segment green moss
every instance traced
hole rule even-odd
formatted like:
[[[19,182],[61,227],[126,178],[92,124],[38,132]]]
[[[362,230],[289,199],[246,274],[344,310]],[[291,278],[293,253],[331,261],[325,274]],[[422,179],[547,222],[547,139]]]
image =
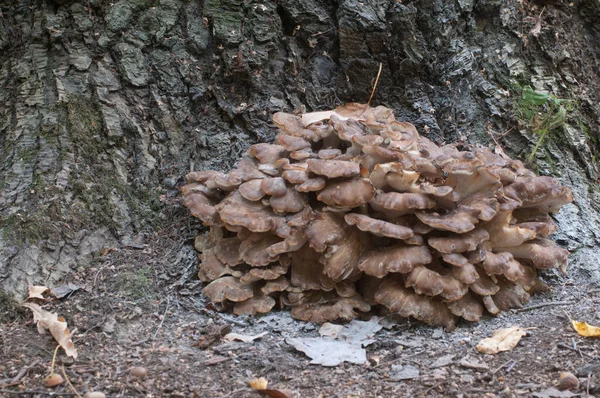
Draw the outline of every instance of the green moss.
[[[102,118],[98,108],[91,100],[84,97],[72,97],[66,105],[67,117],[67,127],[77,152],[78,157],[94,162],[98,161],[97,157],[104,153],[107,145],[103,139],[103,129]]]
[[[113,289],[121,295],[134,300],[146,299],[155,297],[151,290],[152,281],[152,270],[147,268],[142,268],[135,271],[128,271],[120,273],[116,276],[112,285]]]

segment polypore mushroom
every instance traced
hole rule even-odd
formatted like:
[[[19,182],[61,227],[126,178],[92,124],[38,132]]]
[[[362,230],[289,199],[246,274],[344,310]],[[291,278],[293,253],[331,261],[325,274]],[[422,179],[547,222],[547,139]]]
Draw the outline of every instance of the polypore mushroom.
[[[458,145],[439,146],[419,134],[412,124],[396,121],[390,109],[351,103],[329,111],[293,115],[279,112],[272,117],[279,130],[275,144],[255,143],[228,174],[212,171],[189,172],[182,190],[186,206],[211,229],[207,237],[194,241],[201,260],[198,276],[204,282],[210,282],[205,288],[206,297],[215,302],[232,301],[235,314],[252,315],[269,311],[278,303],[298,319],[321,322],[339,319],[348,320],[374,307],[451,329],[457,317],[478,322],[485,308],[491,315],[520,306],[545,285],[538,279],[536,269],[559,268],[565,272],[568,252],[546,238],[558,229],[549,214],[572,200],[572,193],[549,177],[539,177],[496,147],[495,153],[483,147],[460,150]]]

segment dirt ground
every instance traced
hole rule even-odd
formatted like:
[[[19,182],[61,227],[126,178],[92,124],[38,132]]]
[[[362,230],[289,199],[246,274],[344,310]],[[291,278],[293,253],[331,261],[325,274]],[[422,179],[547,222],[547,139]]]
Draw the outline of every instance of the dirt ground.
[[[48,302],[43,308],[65,317],[71,330],[76,329],[73,340],[80,354],[75,361],[63,355],[58,356],[57,369],[64,369],[75,390],[82,396],[89,391],[100,391],[111,397],[260,397],[246,383],[251,378],[266,377],[270,387],[290,389],[298,397],[541,397],[600,396],[600,351],[598,341],[579,337],[571,328],[567,316],[599,325],[600,315],[596,312],[600,298],[600,290],[554,273],[544,276],[553,290],[537,296],[521,310],[514,310],[495,318],[487,316],[478,324],[461,323],[452,333],[411,321],[382,318],[384,327],[367,348],[368,363],[364,365],[343,364],[335,367],[311,366],[310,359],[284,341],[289,337],[319,337],[317,325],[295,321],[285,311],[250,319],[217,312],[201,294],[202,285],[194,277],[198,261],[191,243],[197,232],[195,224],[180,228],[173,227],[141,238],[134,245],[118,248],[106,248],[89,267],[83,267],[64,281],[82,287],[65,298]],[[45,389],[42,379],[49,373],[55,344],[51,336],[38,334],[28,309],[4,306],[0,319],[0,397],[69,397],[77,395],[65,384]],[[515,349],[494,355],[483,355],[476,351],[475,345],[495,330],[512,325],[531,328]],[[217,336],[212,344],[211,338],[221,325],[230,325],[232,331],[246,335],[267,334],[253,342],[223,341]],[[580,387],[569,391],[551,390],[564,370],[579,376]],[[145,367],[147,375],[138,379],[131,375],[132,367]],[[186,225],[188,218],[182,210],[172,225]]]

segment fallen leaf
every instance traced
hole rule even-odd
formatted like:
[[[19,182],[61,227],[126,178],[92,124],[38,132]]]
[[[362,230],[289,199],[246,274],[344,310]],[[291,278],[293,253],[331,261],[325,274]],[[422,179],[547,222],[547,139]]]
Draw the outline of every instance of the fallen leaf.
[[[428,367],[433,368],[437,368],[446,366],[452,363],[454,359],[455,355],[456,354],[451,354],[440,357],[436,360]]]
[[[271,398],[292,398],[293,394],[292,390],[286,389],[267,389],[268,383],[267,379],[263,377],[255,378],[248,381],[249,386],[258,392]]]
[[[45,300],[45,297],[43,297],[43,293],[47,292],[49,289],[45,286],[29,286],[28,289],[28,299],[33,299],[33,298]]]
[[[383,328],[379,323],[379,318],[374,317],[369,321],[361,321],[355,320],[344,326],[343,330],[339,332],[336,339],[332,337],[328,336],[317,338],[286,338],[286,342],[312,359],[310,364],[319,364],[323,366],[336,366],[344,362],[348,362],[358,364],[364,364],[367,362],[366,353],[364,347],[374,342],[373,335]]]
[[[250,387],[256,390],[262,390],[267,388],[268,384],[267,378],[261,377],[260,378],[256,378],[252,379],[247,382]]]
[[[344,326],[342,325],[333,324],[328,322],[326,322],[320,327],[319,331],[319,335],[324,336],[329,336],[335,338],[337,338],[338,334],[343,330]]]
[[[57,316],[57,314],[43,310],[39,305],[32,303],[24,303],[23,306],[32,310],[36,324],[40,333],[44,333],[45,329],[48,329],[54,338],[64,350],[67,356],[70,356],[76,359],[77,357],[77,351],[71,339],[71,334],[67,327],[67,324],[63,318]]]
[[[492,335],[492,337],[483,339],[477,344],[476,349],[480,352],[486,354],[495,354],[499,352],[512,350],[513,348],[517,346],[522,337],[527,334],[525,330],[519,327],[511,327],[496,330]]]
[[[210,324],[207,333],[199,338],[195,345],[202,349],[206,349],[217,342],[221,340],[221,338],[231,331],[231,324],[226,324],[220,325]]]
[[[223,338],[224,340],[231,341],[236,340],[248,343],[260,338],[264,336],[269,332],[265,331],[257,335],[252,336],[235,333],[230,333],[226,334]]]
[[[568,398],[580,395],[581,394],[576,394],[569,391],[560,391],[554,387],[550,387],[542,391],[531,394],[535,397],[540,398]]]
[[[359,345],[342,341],[338,341],[328,338],[286,338],[286,343],[291,345],[296,349],[304,353],[313,360],[310,361],[311,364],[318,364],[329,367],[338,365],[344,362],[359,364],[365,364],[367,360],[366,357],[366,351]]]
[[[412,365],[392,365],[391,369],[392,373],[390,375],[390,381],[397,381],[414,379],[419,377],[420,373],[419,369]]]
[[[71,283],[68,283],[55,288],[50,289],[51,294],[55,296],[56,298],[60,299],[65,297],[71,294],[76,291],[81,289],[80,287],[76,285]]]
[[[582,322],[571,320],[571,322],[575,330],[580,335],[586,337],[600,337],[600,327],[598,327],[590,325],[586,322]]]

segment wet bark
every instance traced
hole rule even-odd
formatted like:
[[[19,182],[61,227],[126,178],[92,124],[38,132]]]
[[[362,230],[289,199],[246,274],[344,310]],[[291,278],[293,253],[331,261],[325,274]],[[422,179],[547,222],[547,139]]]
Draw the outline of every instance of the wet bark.
[[[344,101],[367,102],[380,62],[384,68],[373,103],[394,108],[398,119],[414,123],[422,133],[438,142],[502,146],[510,156],[528,161],[541,174],[551,174],[574,190],[576,201],[557,216],[560,229],[556,240],[575,252],[571,262],[576,275],[600,283],[600,254],[594,249],[600,240],[598,164],[600,69],[600,2],[596,0],[533,2],[513,0],[393,1],[324,0],[232,1],[135,0],[41,1],[15,0],[0,9],[0,290],[22,296],[25,284],[57,283],[105,249],[125,244],[168,223],[182,177],[191,169],[228,169],[249,144],[274,138],[271,114],[277,111],[329,109]],[[558,112],[563,112],[531,157],[540,135],[535,132]],[[530,91],[543,98],[532,105],[523,97]]]

